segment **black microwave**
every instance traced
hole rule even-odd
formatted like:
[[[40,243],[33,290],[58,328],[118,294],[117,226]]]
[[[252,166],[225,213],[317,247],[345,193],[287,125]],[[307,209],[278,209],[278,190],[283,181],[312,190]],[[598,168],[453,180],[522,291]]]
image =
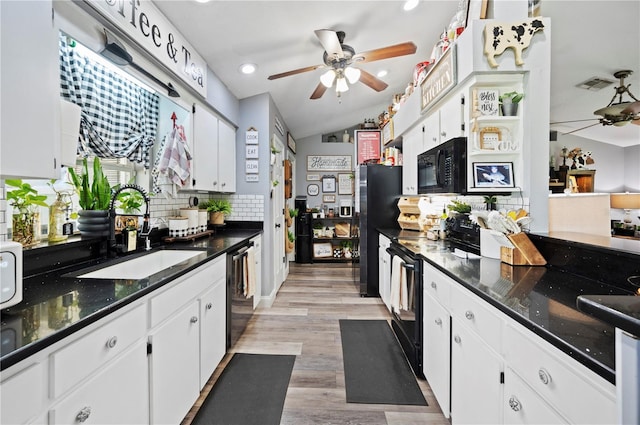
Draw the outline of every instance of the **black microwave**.
[[[440,193],[453,193],[462,194],[466,193],[467,157],[467,138],[463,137],[459,137],[447,141],[436,147],[419,154],[417,160],[417,168],[418,180],[417,185],[419,194]]]

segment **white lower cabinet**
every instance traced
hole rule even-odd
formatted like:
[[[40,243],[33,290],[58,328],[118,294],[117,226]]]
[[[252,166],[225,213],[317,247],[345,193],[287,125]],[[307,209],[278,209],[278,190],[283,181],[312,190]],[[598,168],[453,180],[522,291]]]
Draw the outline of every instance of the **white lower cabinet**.
[[[378,248],[379,274],[378,278],[379,282],[379,290],[381,299],[391,313],[390,293],[391,279],[391,257],[386,249],[390,247],[390,239],[385,236],[380,234]]]
[[[452,320],[451,365],[451,414],[452,424],[502,424],[502,411],[501,407],[502,395],[502,385],[500,378],[503,371],[503,362],[500,356],[481,339],[457,318],[453,316]]]
[[[425,291],[424,302],[424,339],[423,362],[423,372],[428,381],[433,393],[441,408],[445,417],[449,418],[450,408],[450,392],[451,388],[450,377],[450,358],[451,354],[450,335],[451,326],[449,312]]]
[[[179,424],[198,396],[200,379],[199,368],[199,303],[194,301],[176,313],[166,322],[153,331],[149,337],[149,341],[152,347],[150,358],[150,365],[151,423],[164,424]]]
[[[18,424],[27,423],[44,408],[46,397],[46,369],[44,363],[37,363],[26,368],[12,377],[2,381],[1,396],[0,424]]]
[[[548,425],[555,424],[564,424],[567,422],[522,380],[511,370],[508,366],[505,371],[504,399],[503,403],[504,419],[504,424],[533,424],[531,425],[544,424]]]
[[[103,368],[93,377],[66,396],[50,410],[49,419],[49,424],[75,424],[79,423],[96,424],[142,424],[149,423],[148,396],[148,374],[146,345],[143,340],[131,347],[125,354],[111,362],[108,367]]]
[[[200,323],[200,384],[199,388],[201,391],[226,353],[226,328],[225,324],[226,318],[226,295],[225,277],[221,276],[211,289],[205,292],[199,299],[201,325]]]

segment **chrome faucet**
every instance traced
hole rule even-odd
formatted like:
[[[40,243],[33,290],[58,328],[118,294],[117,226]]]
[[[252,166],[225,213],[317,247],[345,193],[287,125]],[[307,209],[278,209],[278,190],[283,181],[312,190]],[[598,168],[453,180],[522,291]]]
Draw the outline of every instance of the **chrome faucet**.
[[[115,220],[116,216],[115,207],[115,202],[119,194],[123,191],[129,189],[138,191],[142,196],[145,202],[146,209],[143,218],[143,225],[140,234],[148,239],[149,234],[151,231],[149,224],[150,212],[150,199],[145,190],[139,186],[134,184],[126,184],[118,188],[112,195],[109,210],[109,231],[108,252],[121,252],[124,246],[116,243],[115,230]]]

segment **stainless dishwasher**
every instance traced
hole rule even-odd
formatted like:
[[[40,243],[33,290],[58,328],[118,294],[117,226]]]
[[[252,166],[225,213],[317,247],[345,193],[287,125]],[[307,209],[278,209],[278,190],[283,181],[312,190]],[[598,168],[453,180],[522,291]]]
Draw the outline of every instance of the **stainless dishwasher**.
[[[249,296],[245,295],[246,274],[246,266],[245,262],[249,248],[253,246],[253,241],[242,246],[227,254],[227,320],[226,318],[227,339],[226,344],[227,350],[233,346],[241,336],[253,314],[253,296]]]

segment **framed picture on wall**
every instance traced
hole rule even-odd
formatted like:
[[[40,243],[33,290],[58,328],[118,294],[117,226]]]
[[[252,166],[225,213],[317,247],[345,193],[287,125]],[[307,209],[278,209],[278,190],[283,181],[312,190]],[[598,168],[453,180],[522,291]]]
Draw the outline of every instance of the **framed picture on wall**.
[[[353,175],[349,173],[339,173],[338,176],[338,195],[351,195],[353,191]]]
[[[479,188],[515,188],[513,167],[513,163],[509,162],[476,162],[472,164],[473,169],[474,187]]]
[[[331,194],[327,195],[323,195],[323,202],[326,203],[335,203],[336,201],[336,196]]]
[[[336,191],[336,177],[332,175],[326,175],[322,177],[322,191],[325,193],[335,193]]]
[[[311,196],[317,196],[319,193],[319,186],[316,184],[309,184],[307,187],[307,194]]]

